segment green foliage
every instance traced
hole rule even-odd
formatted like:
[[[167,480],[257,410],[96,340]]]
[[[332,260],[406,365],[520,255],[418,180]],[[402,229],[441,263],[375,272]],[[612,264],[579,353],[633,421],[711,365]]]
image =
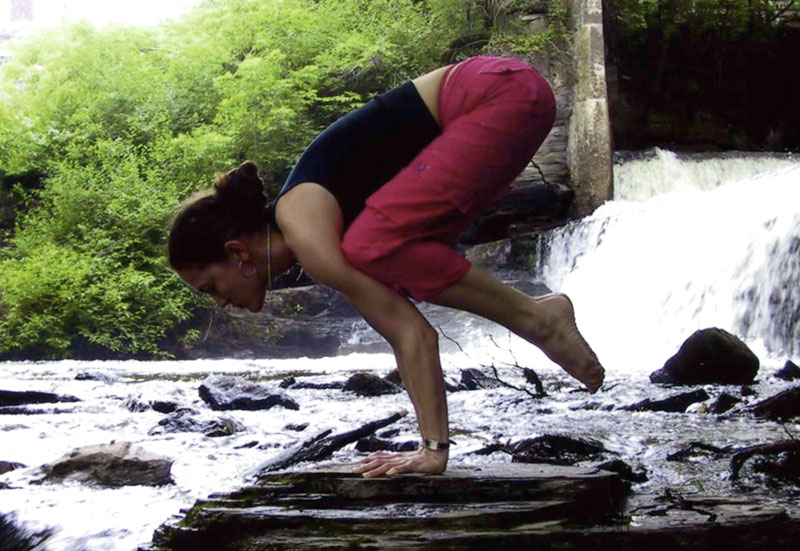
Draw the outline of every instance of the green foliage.
[[[331,121],[365,102],[370,96],[439,65],[443,52],[470,27],[471,0],[208,0],[179,21],[154,29],[76,25],[32,36],[14,47],[11,58],[0,67],[0,184],[10,187],[26,181],[26,211],[17,213],[17,224],[6,248],[0,250],[0,355],[26,354],[30,357],[62,357],[81,344],[121,355],[164,356],[160,346],[167,332],[186,325],[201,304],[164,264],[164,233],[169,215],[185,196],[210,184],[215,174],[246,158],[258,161],[267,180],[277,186],[308,141]],[[183,329],[184,338],[197,338],[196,329]]]
[[[528,0],[511,0],[507,2],[497,3],[489,15],[493,23],[491,38],[486,48],[487,51],[499,51],[525,57],[533,52],[549,51],[565,38],[567,33],[567,6],[563,0],[546,0],[547,27],[539,32],[531,32],[515,16],[523,14],[532,9],[541,10],[539,3],[535,3]],[[500,20],[504,21],[501,25]]]

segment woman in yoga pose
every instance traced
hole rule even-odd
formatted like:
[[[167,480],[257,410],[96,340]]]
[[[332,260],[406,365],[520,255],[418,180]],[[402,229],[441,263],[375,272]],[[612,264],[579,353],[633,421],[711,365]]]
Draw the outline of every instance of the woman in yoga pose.
[[[249,161],[219,177],[213,188],[189,199],[176,214],[169,235],[169,262],[185,282],[199,292],[209,294],[220,308],[230,304],[259,312],[272,279],[299,262],[312,278],[339,291],[392,346],[405,387],[415,408],[422,442],[417,452],[371,454],[353,470],[369,477],[413,472],[442,473],[448,461],[448,414],[436,332],[408,298],[472,312],[498,323],[540,348],[546,355],[594,393],[601,385],[605,374],[594,353],[577,331],[572,303],[565,294],[553,294],[535,298],[512,289],[470,263],[452,248],[459,235],[491,204],[525,167],[550,131],[556,114],[553,93],[540,73],[520,60],[481,56],[432,71],[379,96],[331,125],[307,147],[275,199],[267,201],[256,165]]]

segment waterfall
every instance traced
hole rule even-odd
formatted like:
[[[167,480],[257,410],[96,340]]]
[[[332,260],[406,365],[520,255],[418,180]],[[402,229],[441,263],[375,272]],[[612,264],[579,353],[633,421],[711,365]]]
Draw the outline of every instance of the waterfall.
[[[616,197],[587,218],[551,232],[539,244],[537,274],[550,288],[568,293],[576,304],[579,326],[609,371],[640,373],[659,368],[694,330],[715,325],[742,337],[759,355],[785,359],[800,354],[800,159],[789,157],[682,159],[669,152],[657,151],[654,155],[616,165]]]

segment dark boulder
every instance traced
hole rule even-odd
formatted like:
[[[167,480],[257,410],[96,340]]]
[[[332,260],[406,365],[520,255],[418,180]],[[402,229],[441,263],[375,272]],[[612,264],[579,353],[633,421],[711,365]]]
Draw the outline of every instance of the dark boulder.
[[[783,380],[790,381],[800,379],[800,369],[797,365],[790,361],[787,361],[783,367],[777,372],[776,372],[775,376]]]
[[[345,383],[338,381],[333,381],[335,382],[323,383],[297,382],[290,387],[293,389],[301,389],[324,390],[339,390],[344,389]]]
[[[0,461],[0,475],[4,474],[11,471],[21,468],[25,468],[25,465],[20,463],[14,462],[4,461]]]
[[[119,380],[115,377],[109,375],[97,372],[82,372],[75,375],[75,380],[84,381],[93,381],[106,383],[108,384],[113,383]]]
[[[556,465],[573,465],[581,461],[596,460],[606,451],[603,445],[595,440],[578,438],[562,435],[544,435],[533,439],[526,439],[509,446],[508,450],[512,455],[512,461],[516,463],[544,463]]]
[[[244,426],[234,419],[222,417],[218,419],[208,420],[199,419],[196,413],[192,410],[184,409],[170,415],[159,421],[157,425],[148,431],[148,435],[157,435],[180,432],[192,432],[201,433],[208,437],[215,437],[228,436],[244,430]]]
[[[200,397],[214,410],[232,410],[236,409],[251,410],[262,410],[269,409],[275,406],[279,406],[289,409],[298,410],[299,406],[293,399],[281,392],[276,392],[263,385],[251,382],[239,377],[220,375],[210,375],[204,380],[199,390]]]
[[[307,429],[309,425],[309,423],[303,423],[299,424],[289,424],[284,427],[287,430],[295,431],[296,432],[301,432]]]
[[[745,411],[754,415],[760,417],[775,421],[785,420],[800,416],[800,385],[784,391],[746,408]]]
[[[740,399],[727,393],[723,392],[712,401],[708,408],[707,412],[714,414],[721,414],[730,410],[741,402]]]
[[[765,444],[761,444],[738,450],[731,460],[731,480],[738,481],[744,478],[750,478],[757,482],[763,482],[769,485],[783,489],[786,484],[800,485],[800,441],[794,440],[787,440]]]
[[[778,488],[784,488],[787,484],[800,485],[800,451],[787,451],[771,456],[762,456],[752,460],[752,470],[754,474],[761,475],[764,479],[764,484]]]
[[[76,449],[53,463],[42,466],[44,477],[36,482],[61,482],[68,480],[104,487],[118,487],[136,485],[158,486],[171,483],[170,469],[173,461],[166,457],[153,454],[128,442],[118,442],[104,445],[89,446]]]
[[[596,465],[595,468],[616,473],[624,480],[634,483],[641,483],[649,481],[645,467],[641,467],[641,466],[635,469],[627,463],[619,459],[616,459]]]
[[[149,404],[153,410],[157,412],[167,414],[175,412],[178,408],[178,405],[176,403],[167,401],[154,401]]]
[[[349,378],[344,385],[343,390],[353,392],[361,396],[375,396],[400,393],[402,389],[393,383],[375,375],[367,373],[356,373]]]
[[[685,412],[688,407],[695,403],[704,401],[709,399],[709,395],[702,388],[694,391],[683,393],[660,400],[654,400],[648,399],[620,409],[628,411],[651,411],[681,413]]]
[[[718,328],[710,328],[697,331],[684,342],[677,353],[665,363],[663,368],[652,373],[650,379],[652,383],[689,385],[698,384],[748,384],[754,380],[759,368],[759,360],[738,337]]]
[[[461,371],[461,381],[459,385],[459,390],[472,390],[497,388],[503,386],[500,382],[493,378],[487,376],[478,369],[476,368],[469,368]]]
[[[34,391],[18,391],[0,390],[0,407],[15,406],[46,403],[71,402],[77,402],[81,400],[72,396],[64,396],[51,393]]]
[[[149,411],[151,408],[150,404],[143,402],[136,398],[130,397],[121,404],[124,408],[133,413],[138,413],[142,412]]]

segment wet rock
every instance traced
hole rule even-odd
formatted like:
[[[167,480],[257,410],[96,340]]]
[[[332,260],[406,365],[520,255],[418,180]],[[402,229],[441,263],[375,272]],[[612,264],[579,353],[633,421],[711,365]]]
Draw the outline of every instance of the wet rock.
[[[787,361],[783,367],[777,372],[776,372],[775,376],[783,380],[790,381],[800,379],[800,369],[797,365],[790,361]]]
[[[290,387],[293,389],[302,389],[325,390],[339,390],[344,389],[345,383],[341,382],[317,383],[303,382],[297,382]]]
[[[545,435],[536,438],[523,440],[508,447],[508,451],[512,454],[512,461],[516,463],[543,463],[555,465],[571,465],[583,461],[596,460],[606,451],[603,445],[595,440],[578,438],[562,435]]]
[[[330,436],[331,430],[325,430],[289,449],[275,458],[262,465],[259,469],[259,476],[264,477],[267,473],[283,469],[303,461],[319,461],[328,457],[336,451],[349,444],[355,442],[372,434],[376,431],[397,421],[407,415],[407,411],[403,410],[386,418],[368,423],[354,430]]]
[[[489,389],[498,388],[503,386],[500,382],[493,378],[489,377],[476,368],[470,368],[468,369],[461,370],[461,381],[459,385],[459,390],[468,390]]]
[[[4,482],[0,482],[0,490],[4,490],[11,489],[11,486],[8,484]],[[0,541],[3,541],[1,538]]]
[[[304,423],[300,424],[289,424],[284,427],[286,430],[290,430],[298,432],[301,432],[307,429],[309,425],[309,423]]]
[[[263,311],[271,317],[298,319],[311,319],[319,317],[344,318],[356,318],[360,317],[356,309],[338,293],[327,287],[320,285],[309,285],[311,286],[294,287],[278,290],[271,293],[266,297]]]
[[[620,409],[627,411],[663,411],[671,413],[684,413],[688,407],[698,402],[702,402],[709,399],[708,393],[704,389],[700,389],[671,396],[662,400],[654,400],[648,399]]]
[[[721,414],[730,410],[741,402],[740,399],[727,393],[723,392],[709,404],[707,411],[708,413],[717,414]]]
[[[154,401],[149,404],[153,410],[160,413],[167,414],[175,412],[178,408],[178,406],[175,402],[163,401]]]
[[[253,410],[267,410],[277,405],[288,409],[299,410],[299,406],[292,398],[281,392],[276,392],[263,385],[251,382],[239,377],[220,375],[210,375],[204,380],[199,390],[200,397],[214,410],[232,410],[236,409]]]
[[[611,472],[618,474],[623,480],[634,483],[640,483],[647,482],[649,479],[645,468],[640,466],[636,469],[627,463],[619,459],[616,459],[596,465],[595,468]]]
[[[41,551],[45,548],[45,544],[52,535],[52,530],[42,530],[34,532],[22,528],[15,523],[12,516],[0,513],[0,548],[3,551]]]
[[[548,543],[552,535],[579,523],[584,541],[587,527],[620,509],[624,498],[624,485],[616,474],[594,469],[539,465],[505,464],[468,469],[451,469],[442,475],[409,474],[396,478],[364,478],[351,472],[349,465],[332,465],[319,470],[283,472],[264,476],[256,484],[232,493],[216,495],[198,502],[184,518],[176,519],[155,531],[152,549],[160,551],[230,551],[237,550],[312,551],[352,549],[398,551],[581,549],[593,548]]]
[[[666,412],[681,413],[685,412],[688,407],[695,403],[704,401],[709,399],[709,395],[702,388],[694,391],[683,393],[660,400],[655,400],[647,399],[627,407],[621,408],[626,411],[645,411]]]
[[[0,475],[4,474],[11,471],[21,468],[27,467],[21,463],[5,461],[0,461]]]
[[[482,455],[480,456],[489,455],[498,452],[510,453],[507,447],[503,444],[496,442],[483,447],[471,452],[470,452],[465,455]]]
[[[148,435],[157,435],[181,432],[192,432],[201,433],[208,437],[215,437],[228,436],[244,430],[244,426],[234,419],[223,417],[211,420],[203,420],[199,418],[195,412],[183,410],[172,414],[159,421],[157,425],[148,431]]]
[[[800,385],[784,391],[746,408],[745,411],[759,417],[775,421],[785,420],[800,416]]]
[[[158,486],[171,483],[170,471],[173,460],[166,457],[153,454],[129,442],[118,442],[109,444],[78,448],[51,464],[43,465],[44,476],[38,483],[63,482],[67,480],[105,487],[119,487],[133,485]]]
[[[121,404],[124,408],[133,413],[138,413],[148,411],[151,409],[151,405],[140,400],[132,397],[127,399]]]
[[[379,438],[375,436],[369,436],[371,437],[359,439],[356,445],[356,450],[365,453],[379,451],[390,451],[399,452],[414,451],[419,448],[419,442],[415,440],[399,442]]]
[[[375,375],[367,373],[356,373],[349,378],[344,385],[343,390],[353,392],[360,396],[377,396],[389,394],[394,394],[402,392],[402,389],[393,383]]]
[[[739,338],[719,328],[711,328],[697,331],[684,342],[677,353],[665,363],[664,367],[651,374],[650,379],[653,383],[692,385],[697,384],[747,384],[753,381],[759,369],[759,360]]]
[[[279,383],[280,388],[304,389],[325,390],[331,389],[338,390],[344,388],[344,383],[342,382],[316,383],[298,382],[293,375],[282,380],[280,384]]]
[[[234,449],[247,449],[252,448],[258,446],[259,442],[254,440],[255,441],[250,441],[240,445],[234,446]]]
[[[402,377],[400,373],[399,369],[395,368],[387,374],[384,378],[385,380],[390,382],[396,385],[401,387],[403,386]]]
[[[695,461],[700,459],[709,457],[718,458],[726,456],[733,452],[733,448],[729,446],[723,447],[719,447],[702,442],[691,442],[685,447],[673,453],[667,455],[666,460],[669,461],[684,462]]]
[[[94,381],[101,382],[109,384],[117,382],[119,379],[113,376],[97,372],[82,372],[75,375],[75,380],[84,381]]]
[[[800,440],[789,440],[780,442],[758,445],[736,451],[731,460],[731,480],[735,481],[739,480],[743,468],[749,463],[753,464],[751,471],[757,474],[766,475],[767,483],[774,483],[779,482],[796,484],[800,483]]]
[[[18,391],[0,390],[0,407],[6,407],[47,403],[72,402],[78,402],[81,400],[73,396],[59,395],[51,393],[34,391]]]
[[[757,391],[751,386],[747,385],[743,385],[741,389],[741,395],[744,397],[756,396],[757,395]]]

